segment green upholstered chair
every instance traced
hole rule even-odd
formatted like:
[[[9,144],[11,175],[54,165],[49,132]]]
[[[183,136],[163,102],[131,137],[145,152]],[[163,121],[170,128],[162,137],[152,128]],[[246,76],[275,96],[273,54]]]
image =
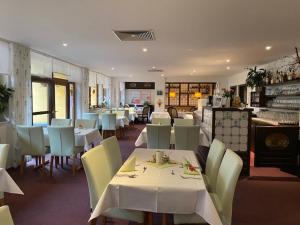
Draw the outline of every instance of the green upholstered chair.
[[[210,147],[206,162],[205,174],[203,174],[203,178],[206,185],[208,191],[211,192],[215,192],[217,177],[218,173],[223,157],[225,153],[225,144],[217,139],[215,138],[212,143]]]
[[[18,141],[18,145],[20,149],[21,156],[20,169],[21,174],[23,174],[25,163],[25,157],[26,155],[35,156],[36,158],[36,163],[37,167],[38,165],[37,159],[38,159],[43,162],[38,166],[42,166],[42,171],[44,171],[45,155],[47,150],[44,143],[44,139],[43,128],[40,126],[35,127],[29,126],[18,125],[16,126]]]
[[[102,145],[99,145],[92,149],[87,152],[81,157],[86,176],[89,188],[90,204],[93,211],[96,205],[104,191],[107,186],[114,175],[114,171],[113,171],[104,148]],[[144,216],[142,212],[138,211],[121,209],[115,208],[111,208],[105,212],[102,216],[112,218],[121,219],[125,220],[132,221],[142,224],[144,220]],[[93,220],[91,224],[96,224],[96,220]],[[104,220],[104,224],[102,225],[106,224]]]
[[[75,128],[88,129],[92,129],[96,128],[96,121],[98,120],[92,119],[76,119],[75,122]]]
[[[147,148],[154,149],[169,149],[170,147],[170,141],[171,129],[171,125],[161,125],[147,124]]]
[[[9,149],[9,145],[7,144],[0,144],[0,168],[2,168],[6,169],[6,165],[8,154]],[[1,205],[1,201],[4,201],[4,193],[2,192],[0,192],[0,207]]]
[[[177,125],[190,126],[194,125],[194,120],[192,119],[188,119],[174,118],[174,125]]]
[[[6,204],[5,206],[1,206],[0,209],[0,224],[3,225],[14,225],[14,224],[9,208]]]
[[[111,167],[111,169],[115,175],[122,165],[122,159],[119,144],[117,139],[116,136],[112,136],[102,141],[101,145],[102,144],[107,154],[107,158]]]
[[[243,164],[243,163],[240,157],[230,149],[227,149],[222,161],[217,178],[216,189],[214,193],[210,193],[211,198],[218,212],[223,225],[231,225],[232,217],[232,208],[234,195],[236,186]],[[183,215],[175,214],[174,217],[174,224],[197,224],[206,223],[201,216],[195,214],[189,215]]]
[[[117,126],[117,118],[116,120],[117,114],[113,113],[104,113],[106,114],[102,114],[102,135],[103,137],[104,132],[109,131],[114,131],[115,135],[116,135],[118,127]]]
[[[59,119],[53,118],[51,121],[51,126],[61,126],[65,127],[68,126],[72,126],[72,119]]]
[[[196,125],[188,126],[179,126],[175,125],[174,127],[175,139],[175,149],[184,150],[191,150],[195,151],[198,149],[199,143],[200,126]]]
[[[97,113],[83,113],[83,119],[90,120],[95,120],[96,122],[95,127],[99,129],[101,128],[99,124],[99,114]]]
[[[75,141],[74,128],[72,127],[50,127],[52,126],[48,127],[49,139],[51,156],[50,169],[50,176],[52,176],[53,172],[53,163],[54,157],[72,157],[73,159],[72,169],[73,171],[73,175],[75,175],[76,168],[76,164],[75,163],[77,154],[83,152],[85,147],[81,146],[75,146]]]
[[[171,125],[171,119],[169,118],[152,118],[152,119],[151,123],[154,124],[167,125]]]

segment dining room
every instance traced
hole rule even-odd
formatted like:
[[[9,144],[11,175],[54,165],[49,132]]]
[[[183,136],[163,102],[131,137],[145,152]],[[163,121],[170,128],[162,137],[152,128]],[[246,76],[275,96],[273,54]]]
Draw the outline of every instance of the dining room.
[[[40,1],[0,0],[0,225],[173,225],[196,224],[227,225],[298,225],[300,220],[300,53],[300,33],[298,26],[300,2],[296,0],[283,1],[273,0],[243,2],[236,0],[218,2],[193,0],[129,1],[103,0],[76,1],[64,0]]]

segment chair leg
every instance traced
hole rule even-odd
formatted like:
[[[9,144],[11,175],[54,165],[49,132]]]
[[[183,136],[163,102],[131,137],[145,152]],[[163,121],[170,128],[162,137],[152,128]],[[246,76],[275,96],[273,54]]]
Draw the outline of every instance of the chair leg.
[[[76,168],[76,154],[74,154],[73,157],[72,172],[73,176],[75,176]]]
[[[41,165],[42,175],[44,175],[45,171],[45,156],[42,156],[41,159],[42,163],[41,161]]]
[[[147,223],[148,225],[152,225],[153,223],[153,214],[151,212],[147,212]]]
[[[20,167],[20,174],[23,175],[24,173],[25,158],[25,155],[23,155],[21,156]]]
[[[162,225],[167,225],[168,223],[168,215],[164,213],[162,215]]]
[[[97,218],[96,218],[92,220],[91,219],[90,225],[96,225],[97,223]]]
[[[63,156],[61,156],[61,168],[63,168]]]
[[[69,157],[67,155],[66,160],[66,165],[69,165],[69,162],[68,161]]]
[[[59,161],[59,157],[57,156],[55,156],[55,167],[58,168]]]
[[[103,216],[101,216],[101,225],[106,225],[107,221],[107,217]]]
[[[35,162],[37,168],[38,165],[38,156],[35,156]]]
[[[50,177],[54,176],[53,175],[53,168],[54,156],[51,156],[50,165]]]

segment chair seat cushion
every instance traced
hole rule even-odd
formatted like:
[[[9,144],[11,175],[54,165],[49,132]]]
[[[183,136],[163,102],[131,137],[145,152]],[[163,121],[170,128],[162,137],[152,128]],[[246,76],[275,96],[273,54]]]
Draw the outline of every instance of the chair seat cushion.
[[[103,213],[103,216],[107,216],[106,217],[119,219],[136,222],[139,223],[143,223],[144,221],[144,216],[143,212],[139,211],[122,209],[116,208],[112,208],[107,210]]]
[[[202,217],[197,214],[174,214],[174,224],[207,224],[207,223]]]

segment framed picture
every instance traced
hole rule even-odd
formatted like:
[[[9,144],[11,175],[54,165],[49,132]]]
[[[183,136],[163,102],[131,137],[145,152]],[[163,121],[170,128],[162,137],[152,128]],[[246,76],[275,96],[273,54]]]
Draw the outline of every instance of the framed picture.
[[[213,107],[222,107],[222,97],[220,96],[213,96]]]
[[[158,90],[157,93],[158,97],[159,96],[163,95],[163,91],[162,90]]]

